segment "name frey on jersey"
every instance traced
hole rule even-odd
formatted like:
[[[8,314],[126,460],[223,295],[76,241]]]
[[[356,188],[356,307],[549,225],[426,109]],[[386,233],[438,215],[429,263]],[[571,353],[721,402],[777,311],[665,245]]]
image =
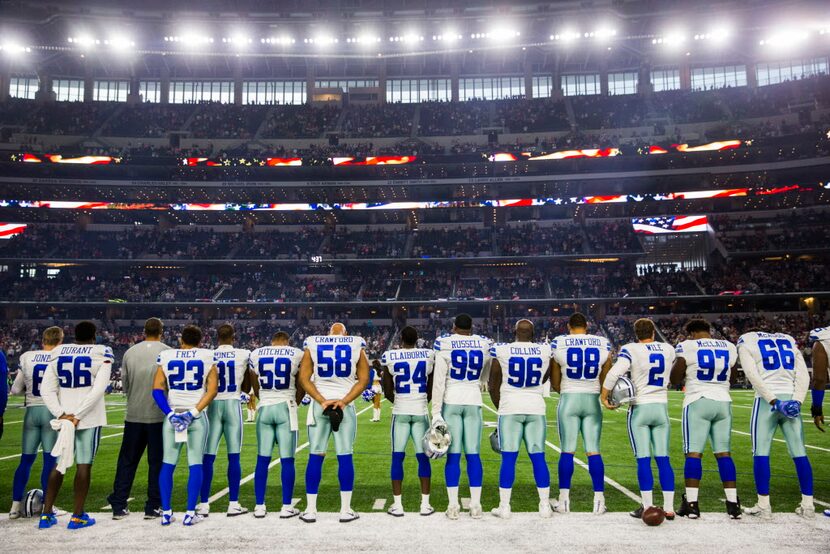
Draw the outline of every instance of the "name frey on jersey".
[[[509,351],[511,355],[525,356],[529,356],[533,355],[538,356],[542,354],[540,346],[510,346]]]
[[[429,350],[423,350],[408,349],[404,350],[392,350],[387,353],[389,363],[390,362],[417,359],[429,359],[432,354]]]
[[[564,345],[567,346],[603,346],[602,338],[596,337],[566,337]]]
[[[175,351],[175,358],[184,359],[193,359],[199,357],[197,356],[198,352],[197,349],[188,349],[182,350],[180,349]]]

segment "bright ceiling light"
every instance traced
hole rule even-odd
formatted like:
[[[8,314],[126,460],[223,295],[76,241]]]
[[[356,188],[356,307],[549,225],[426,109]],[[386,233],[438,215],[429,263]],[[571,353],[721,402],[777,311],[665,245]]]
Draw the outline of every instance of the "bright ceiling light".
[[[18,54],[22,54],[26,53],[31,52],[31,48],[20,44],[15,42],[7,42],[0,45],[0,51],[9,56]]]
[[[135,47],[135,42],[125,35],[119,36],[113,36],[105,40],[104,39],[104,44],[109,47],[113,50],[121,52],[125,52]]]
[[[806,29],[788,28],[783,28],[773,33],[759,41],[759,45],[767,47],[774,47],[786,50],[795,48],[806,42],[809,38],[809,33]]]
[[[100,40],[96,39],[89,35],[84,34],[84,35],[73,36],[68,38],[68,42],[79,47],[83,49],[90,49],[96,45],[100,44]]]

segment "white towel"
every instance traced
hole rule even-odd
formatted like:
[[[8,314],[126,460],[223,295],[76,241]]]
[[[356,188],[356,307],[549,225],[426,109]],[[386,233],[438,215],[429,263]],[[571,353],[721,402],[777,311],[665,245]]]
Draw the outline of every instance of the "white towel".
[[[294,400],[288,400],[289,418],[290,431],[299,431],[297,404]],[[308,410],[311,412],[311,409]]]
[[[52,456],[58,458],[56,468],[61,474],[65,474],[67,470],[74,464],[75,456],[75,427],[71,420],[65,419],[54,419],[49,423],[53,429],[59,433],[55,444],[51,452]]]

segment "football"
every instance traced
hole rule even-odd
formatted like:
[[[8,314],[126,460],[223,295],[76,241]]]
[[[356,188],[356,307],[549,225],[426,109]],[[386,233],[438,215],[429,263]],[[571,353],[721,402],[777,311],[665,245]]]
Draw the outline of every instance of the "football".
[[[642,517],[642,521],[649,526],[658,526],[664,522],[665,518],[665,513],[663,509],[655,506],[651,506],[644,510]]]

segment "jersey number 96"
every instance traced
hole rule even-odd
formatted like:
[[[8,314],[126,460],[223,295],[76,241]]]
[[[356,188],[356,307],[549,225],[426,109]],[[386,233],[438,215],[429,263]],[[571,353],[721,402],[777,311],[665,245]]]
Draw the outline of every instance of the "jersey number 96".
[[[527,387],[534,387],[540,385],[543,375],[542,369],[543,365],[542,359],[537,357],[527,358],[516,356],[508,359],[508,376],[507,383],[512,386],[520,388]]]

